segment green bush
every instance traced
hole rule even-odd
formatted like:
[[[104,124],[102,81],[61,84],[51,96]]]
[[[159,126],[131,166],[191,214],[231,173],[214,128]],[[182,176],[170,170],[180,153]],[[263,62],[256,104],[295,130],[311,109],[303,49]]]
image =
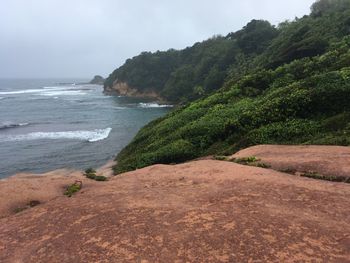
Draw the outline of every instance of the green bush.
[[[89,168],[87,169],[86,169],[84,174],[87,178],[97,181],[107,181],[107,177],[103,176],[97,176],[96,174],[96,170],[92,169],[94,168]]]
[[[93,168],[89,168],[85,170],[85,174],[96,174],[96,170],[93,169]]]
[[[70,197],[77,192],[81,190],[82,186],[82,183],[78,182],[76,182],[71,185],[69,185],[66,189],[64,193],[64,195],[68,195],[66,196]]]
[[[107,181],[107,177],[103,176],[95,176],[94,180],[99,181]]]

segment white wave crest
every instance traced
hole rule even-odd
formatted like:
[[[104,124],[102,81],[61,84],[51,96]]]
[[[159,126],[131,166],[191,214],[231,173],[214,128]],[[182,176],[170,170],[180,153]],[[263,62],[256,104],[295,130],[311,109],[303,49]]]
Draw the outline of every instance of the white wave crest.
[[[81,89],[64,86],[60,87],[56,87],[52,86],[54,87],[44,87],[40,89],[29,89],[13,91],[6,91],[0,92],[0,95],[10,95],[31,94],[35,94],[43,96],[54,96],[52,97],[63,95],[61,96],[65,96],[86,95],[86,92],[83,91],[90,90],[85,88],[83,90],[82,86]]]
[[[166,108],[173,107],[173,105],[169,105],[154,103],[140,103],[137,105],[141,108]]]
[[[122,110],[127,109],[127,107],[115,106],[114,106],[110,108],[117,110]]]
[[[25,141],[30,140],[49,139],[53,140],[58,139],[70,139],[81,140],[91,142],[95,142],[103,140],[107,138],[112,130],[112,128],[108,128],[104,129],[97,129],[90,131],[75,131],[53,132],[35,132],[26,134],[18,135],[13,135],[0,137],[0,141]]]
[[[29,123],[19,123],[7,122],[4,122],[0,123],[0,129],[4,129],[11,128],[20,127],[29,125]]]
[[[52,91],[47,91],[40,93],[40,95],[45,96],[51,96],[55,97],[60,96],[73,96],[82,95],[86,95],[87,93],[80,90],[54,90]]]
[[[0,92],[0,95],[11,95],[20,94],[35,93],[41,92],[44,90],[40,89],[28,89],[26,90],[10,91],[8,91]]]

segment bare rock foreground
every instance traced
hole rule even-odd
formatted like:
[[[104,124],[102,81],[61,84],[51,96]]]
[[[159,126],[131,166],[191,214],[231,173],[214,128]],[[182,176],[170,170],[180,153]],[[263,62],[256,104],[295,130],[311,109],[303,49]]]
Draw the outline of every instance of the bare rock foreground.
[[[14,177],[0,181],[0,262],[350,262],[350,184],[329,182],[295,176],[267,169],[245,166],[229,162],[209,160],[201,160],[178,165],[157,165],[113,177],[107,182],[95,182],[82,177],[78,171],[68,177],[52,174],[41,176],[41,183],[28,183],[38,178]],[[337,156],[332,172],[348,170],[350,151],[348,147],[327,147],[332,154]],[[62,195],[64,185],[74,181],[75,177],[83,179],[83,189],[71,198]],[[39,200],[42,204],[15,214],[11,212],[17,205],[34,198]],[[320,153],[316,166],[320,167],[329,161],[329,155]],[[313,147],[306,147],[296,155],[303,154],[303,162]],[[298,159],[289,158],[288,165],[298,166]],[[276,157],[282,154],[272,145],[269,157],[276,151]],[[259,155],[255,150],[241,155]],[[295,153],[289,148],[283,148],[283,152]],[[308,157],[316,158],[315,152]],[[265,156],[260,152],[261,160]]]

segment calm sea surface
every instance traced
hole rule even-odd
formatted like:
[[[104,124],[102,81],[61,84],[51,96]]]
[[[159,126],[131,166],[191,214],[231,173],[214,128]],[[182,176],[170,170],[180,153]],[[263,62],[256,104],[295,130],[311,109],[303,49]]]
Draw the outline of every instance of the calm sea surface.
[[[150,101],[143,101],[131,98],[103,95],[101,86],[77,84],[87,81],[79,79],[34,79],[28,80],[0,79],[0,179],[19,172],[43,172],[60,168],[77,168],[84,169],[90,167],[98,167],[114,157],[135,135],[140,128],[150,121],[165,114],[170,109],[165,105],[159,105]]]

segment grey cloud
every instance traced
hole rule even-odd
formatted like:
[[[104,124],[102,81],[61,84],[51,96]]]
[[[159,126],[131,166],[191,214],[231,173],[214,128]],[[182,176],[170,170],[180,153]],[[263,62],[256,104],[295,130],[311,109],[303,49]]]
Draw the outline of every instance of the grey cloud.
[[[226,34],[239,29],[252,19],[265,19],[274,24],[309,13],[309,8],[314,0],[247,0],[243,1],[231,0],[181,0],[177,1],[163,0],[54,0],[0,0],[0,77],[90,77],[97,73],[105,76],[127,59],[143,51],[167,50],[169,48],[183,48],[208,38],[215,34]]]

